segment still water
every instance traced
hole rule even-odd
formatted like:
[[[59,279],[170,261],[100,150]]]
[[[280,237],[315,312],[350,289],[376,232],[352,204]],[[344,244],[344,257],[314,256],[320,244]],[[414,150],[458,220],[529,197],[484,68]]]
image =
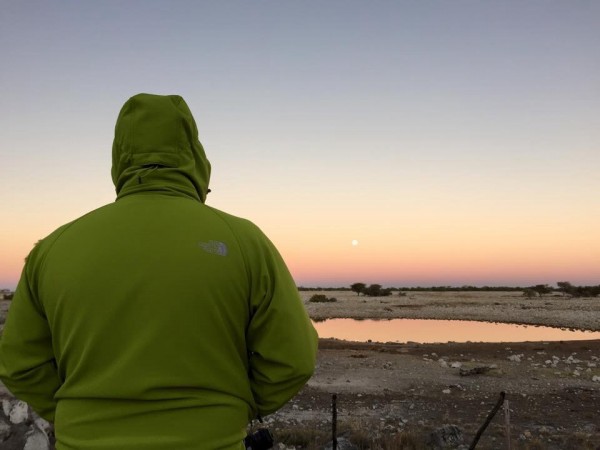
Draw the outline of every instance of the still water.
[[[540,326],[482,322],[476,321],[404,319],[379,320],[331,319],[313,323],[320,337],[365,342],[370,340],[376,342],[409,342],[428,343],[443,342],[512,342],[535,341],[581,340],[600,339],[600,332],[596,332],[573,330]]]

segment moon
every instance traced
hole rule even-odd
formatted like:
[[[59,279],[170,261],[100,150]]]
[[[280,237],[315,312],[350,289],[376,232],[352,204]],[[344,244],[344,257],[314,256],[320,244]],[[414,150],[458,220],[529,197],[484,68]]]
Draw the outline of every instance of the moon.
[[[357,246],[359,244],[358,240],[355,239],[351,241],[352,246]]]

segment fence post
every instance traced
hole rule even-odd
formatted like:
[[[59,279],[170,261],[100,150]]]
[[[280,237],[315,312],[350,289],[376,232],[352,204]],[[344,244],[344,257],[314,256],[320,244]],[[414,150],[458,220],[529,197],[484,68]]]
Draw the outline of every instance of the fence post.
[[[488,415],[485,421],[478,431],[474,439],[469,448],[469,450],[474,450],[481,436],[497,412],[503,404],[505,399],[505,395],[506,395],[504,391],[501,391],[498,401]]]
[[[505,423],[506,444],[506,448],[507,450],[511,450],[511,442],[510,419],[510,415],[509,400],[505,399],[503,404]]]
[[[332,450],[337,450],[337,394],[332,394]]]

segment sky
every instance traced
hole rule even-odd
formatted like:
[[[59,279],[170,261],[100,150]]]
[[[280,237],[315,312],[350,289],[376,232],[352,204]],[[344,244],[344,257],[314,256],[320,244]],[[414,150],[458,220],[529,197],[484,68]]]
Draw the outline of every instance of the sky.
[[[197,120],[201,140],[212,165],[210,205],[255,222],[279,248],[298,286],[346,286],[356,281],[391,286],[468,285],[525,285],[570,281],[575,284],[600,284],[600,26],[600,2],[592,1],[228,1],[0,1],[0,212],[0,287],[15,288],[25,258],[35,242],[63,224],[115,199],[110,173],[112,140],[117,113],[126,99],[140,92],[183,95]]]

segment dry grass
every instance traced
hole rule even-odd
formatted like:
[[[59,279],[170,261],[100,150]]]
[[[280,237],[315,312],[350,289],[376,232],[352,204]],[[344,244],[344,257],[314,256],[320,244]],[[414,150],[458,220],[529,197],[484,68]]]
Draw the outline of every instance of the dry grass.
[[[344,439],[348,441],[359,450],[423,450],[428,449],[426,439],[427,433],[414,430],[394,433],[381,433],[372,423],[359,419],[352,419],[338,423],[338,439]],[[326,431],[315,426],[300,425],[295,427],[274,428],[273,433],[277,442],[303,450],[320,450],[331,444],[331,430]]]
[[[274,436],[277,441],[286,445],[308,450],[314,450],[323,449],[330,440],[331,434],[317,429],[313,427],[298,426],[291,428],[283,428],[274,430]]]

